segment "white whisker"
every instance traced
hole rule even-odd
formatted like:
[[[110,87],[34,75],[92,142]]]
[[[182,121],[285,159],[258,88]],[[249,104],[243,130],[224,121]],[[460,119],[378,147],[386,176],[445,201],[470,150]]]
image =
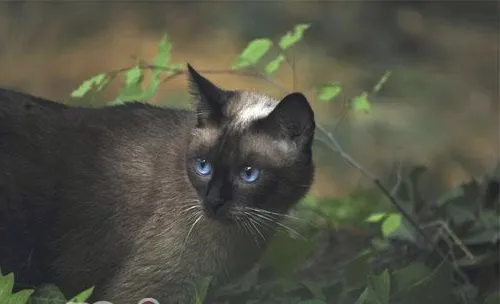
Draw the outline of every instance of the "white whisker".
[[[260,209],[252,207],[245,207],[251,210],[264,213],[286,218],[296,220],[302,222],[306,222],[306,220],[298,217],[287,214],[285,214],[274,212],[268,210]]]
[[[251,236],[257,246],[260,247],[260,244],[258,240],[256,235],[255,234],[255,230],[251,228],[253,227],[252,223],[247,219],[249,218],[245,217],[244,216],[243,221],[248,228],[247,230],[248,232]]]
[[[185,248],[188,241],[189,237],[197,223],[202,219],[203,215],[204,214],[200,211],[201,212],[196,213],[197,218],[196,219],[191,226],[189,230],[185,239],[184,246]]]
[[[256,224],[256,219],[255,221],[251,215],[252,214],[248,214],[249,216],[247,218],[250,224],[261,238],[264,243],[266,242],[266,239]],[[259,245],[259,242],[257,242],[257,245]]]
[[[297,237],[301,238],[303,240],[307,240],[302,235],[290,227],[280,222],[274,218],[271,217],[263,212],[259,212],[262,210],[256,209],[250,209],[249,211],[253,213],[254,215],[259,217],[269,222],[277,225],[287,230],[293,234]]]
[[[181,211],[183,213],[185,213],[189,211],[200,207],[198,204],[194,204],[196,205],[192,205]]]

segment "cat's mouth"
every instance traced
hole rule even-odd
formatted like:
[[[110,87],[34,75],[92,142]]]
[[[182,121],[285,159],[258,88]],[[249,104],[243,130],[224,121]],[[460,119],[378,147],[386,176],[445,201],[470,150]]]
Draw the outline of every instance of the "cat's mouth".
[[[205,198],[202,203],[203,207],[203,210],[206,216],[212,219],[224,222],[233,222],[231,210],[231,202],[225,201],[218,199],[211,199]]]

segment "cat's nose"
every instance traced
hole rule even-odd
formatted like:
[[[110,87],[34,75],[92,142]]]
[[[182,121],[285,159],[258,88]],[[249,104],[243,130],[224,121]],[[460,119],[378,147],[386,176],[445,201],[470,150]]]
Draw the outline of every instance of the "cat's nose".
[[[225,202],[223,199],[219,198],[214,198],[208,197],[204,199],[204,204],[208,212],[212,215],[220,215],[221,212],[225,204]]]

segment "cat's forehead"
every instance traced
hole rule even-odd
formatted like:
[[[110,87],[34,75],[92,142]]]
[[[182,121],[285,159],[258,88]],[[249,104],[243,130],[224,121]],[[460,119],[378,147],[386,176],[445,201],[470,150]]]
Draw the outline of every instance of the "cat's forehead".
[[[199,152],[212,154],[216,152],[217,156],[230,162],[235,158],[246,158],[252,155],[257,155],[277,165],[290,162],[297,156],[298,150],[296,145],[291,141],[273,139],[268,133],[256,132],[248,127],[256,120],[266,117],[273,111],[280,101],[269,96],[249,91],[240,91],[233,95],[230,99],[225,102],[223,110],[224,119],[224,123],[221,127],[209,126],[202,128],[193,130],[191,142],[191,147]]]
[[[272,112],[279,102],[278,100],[266,95],[248,91],[243,91],[236,94],[230,101],[226,103],[224,111],[225,116],[229,119],[229,124],[236,128],[245,128],[253,121],[267,116]]]
[[[238,162],[238,160],[248,160],[257,157],[265,162],[279,167],[294,161],[299,152],[298,148],[293,142],[284,140],[276,139],[266,134],[252,132],[248,130],[242,133],[230,128],[224,129],[206,128],[204,129],[195,129],[192,135],[191,146],[194,150],[196,154],[207,155],[212,155],[213,158],[221,159],[225,162]]]

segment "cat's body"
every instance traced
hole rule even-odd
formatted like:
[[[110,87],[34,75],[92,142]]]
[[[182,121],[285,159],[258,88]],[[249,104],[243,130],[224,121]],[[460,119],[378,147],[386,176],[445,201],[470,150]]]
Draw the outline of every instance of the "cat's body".
[[[71,108],[25,95],[0,91],[0,264],[3,272],[14,271],[20,282],[25,284],[56,283],[69,297],[95,284],[94,299],[105,300],[115,303],[137,303],[141,298],[152,297],[164,303],[178,303],[192,291],[197,280],[207,275],[221,281],[240,274],[249,268],[258,258],[266,243],[257,238],[267,239],[273,232],[270,220],[257,231],[249,233],[256,225],[255,220],[238,220],[245,211],[259,213],[243,207],[260,208],[259,203],[276,204],[258,216],[285,213],[308,189],[312,181],[313,169],[310,157],[311,126],[307,126],[300,149],[277,138],[280,128],[265,134],[260,131],[241,136],[264,111],[270,112],[275,107],[260,103],[260,110],[232,102],[233,108],[226,106],[224,115],[238,115],[225,122],[204,114],[216,115],[206,99],[214,88],[194,71],[190,69],[199,103],[197,112],[159,108],[138,104],[100,109]],[[259,181],[243,184],[230,177],[229,168],[243,157],[254,160],[263,170]],[[200,161],[201,153],[213,161],[213,173],[205,174],[209,165]],[[270,169],[270,164],[279,168],[286,178]],[[277,144],[274,148],[265,147],[267,139]],[[274,175],[282,180],[273,181],[263,173]],[[232,93],[231,98],[250,98]]]

